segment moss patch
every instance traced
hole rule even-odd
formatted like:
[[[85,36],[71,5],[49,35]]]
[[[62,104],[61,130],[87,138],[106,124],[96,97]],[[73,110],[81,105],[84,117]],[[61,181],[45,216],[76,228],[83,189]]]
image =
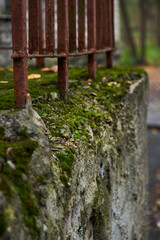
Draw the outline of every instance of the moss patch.
[[[0,236],[3,235],[4,231],[5,232],[7,228],[7,222],[4,214],[0,214]]]
[[[58,152],[56,153],[56,157],[58,158],[60,163],[59,164],[62,170],[62,175],[61,173],[60,179],[65,186],[67,187],[69,186],[68,183],[69,178],[72,176],[72,165],[75,159],[75,151],[71,148],[69,147],[65,149],[65,154],[63,153]]]
[[[20,198],[22,205],[22,209],[24,218],[24,222],[26,226],[30,229],[33,237],[39,236],[39,230],[36,224],[36,216],[38,216],[38,209],[31,194],[30,186],[28,181],[23,181],[23,173],[27,178],[28,174],[28,167],[32,153],[37,148],[38,144],[37,142],[33,141],[28,138],[28,134],[26,128],[20,133],[20,140],[14,141],[8,138],[4,138],[4,129],[0,126],[0,157],[5,160],[0,175],[0,189],[5,195],[10,196],[13,194],[13,188],[17,192]],[[12,168],[6,161],[11,160],[13,164]]]
[[[99,134],[101,130],[101,126],[113,125],[113,129],[117,118],[123,107],[123,102],[131,84],[141,78],[146,73],[140,69],[121,67],[115,67],[111,69],[107,69],[103,67],[98,68],[96,82],[89,78],[87,68],[77,67],[69,69],[69,87],[68,100],[67,104],[60,100],[57,85],[57,74],[49,73],[45,73],[37,69],[29,69],[29,73],[36,73],[41,74],[41,78],[38,80],[29,80],[29,91],[32,97],[33,106],[44,121],[51,134],[49,137],[59,138],[63,139],[63,143],[69,142],[70,145],[70,138],[74,144],[78,144],[78,141],[84,142],[86,148],[90,147],[93,140],[93,136],[99,138]],[[72,174],[72,167],[76,153],[70,153],[68,152],[62,153],[57,150],[56,156],[59,160],[59,165],[61,169],[61,174],[60,178],[64,185],[68,187],[68,181]],[[0,102],[6,102],[7,105],[0,104],[0,109],[7,109],[12,107],[11,102],[13,105],[13,74],[6,71],[2,73],[4,78],[9,81],[8,87],[3,87],[0,93]],[[51,93],[57,92],[58,98],[52,99]],[[51,142],[53,148],[56,148],[57,141]]]

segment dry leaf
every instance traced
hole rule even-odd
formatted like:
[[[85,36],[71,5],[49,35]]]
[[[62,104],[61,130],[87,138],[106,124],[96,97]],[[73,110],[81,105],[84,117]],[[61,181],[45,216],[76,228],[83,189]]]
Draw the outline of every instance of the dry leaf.
[[[101,79],[103,83],[107,81],[107,78],[106,77],[102,77],[102,79]]]
[[[110,87],[112,87],[114,83],[112,82],[110,82],[106,84]]]
[[[53,72],[51,68],[42,68],[41,70],[44,72]]]
[[[132,85],[132,81],[127,81],[128,86],[129,85]]]
[[[160,200],[159,198],[156,202],[156,206],[160,207]]]
[[[37,79],[41,78],[41,75],[39,74],[32,74],[28,76],[29,81],[30,80],[33,79]]]
[[[68,146],[72,145],[69,143],[71,142],[66,141],[65,145]]]
[[[58,65],[53,65],[52,68],[51,68],[54,73],[57,73],[58,71]]]
[[[153,136],[154,135],[158,134],[158,129],[156,128],[152,128],[151,133],[152,131]]]
[[[48,72],[54,72],[54,73],[58,72],[58,65],[53,65],[52,68],[43,68],[41,69],[42,71],[47,73]]]
[[[9,82],[7,81],[0,81],[1,84],[5,84]]]
[[[81,81],[82,84],[86,84],[91,82],[93,80],[89,79],[85,81]]]
[[[0,71],[4,71],[4,68],[0,67]]]

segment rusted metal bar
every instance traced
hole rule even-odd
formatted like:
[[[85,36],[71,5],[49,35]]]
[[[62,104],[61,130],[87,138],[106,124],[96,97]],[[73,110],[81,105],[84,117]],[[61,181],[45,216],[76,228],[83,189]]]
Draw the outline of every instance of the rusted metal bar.
[[[69,2],[69,52],[75,52],[76,50],[76,0],[69,0],[68,4]]]
[[[47,54],[30,54],[29,53],[28,58],[32,59],[33,58],[62,58],[67,56],[67,55],[63,53],[62,54],[58,54],[51,53]],[[16,58],[19,56],[14,56],[11,58]]]
[[[68,51],[69,37],[69,33],[68,14],[68,0],[58,0],[57,4],[58,16],[58,54],[66,54],[66,57],[58,58],[58,84],[60,91],[61,97],[65,100],[67,96],[68,86]]]
[[[91,54],[96,53],[96,54],[100,53],[111,52],[109,51],[114,51],[114,49],[110,47],[111,48],[107,47],[109,48],[106,48],[98,50],[93,49],[93,50],[82,52],[77,52],[65,54],[66,53],[58,54],[51,54],[53,53],[47,54],[28,54],[27,58],[32,58],[30,59],[35,58],[60,58],[67,57],[67,55],[70,57],[82,56]],[[12,58],[14,59],[15,58],[19,58],[22,56],[19,54],[12,54]]]
[[[85,0],[78,0],[78,51],[81,52],[85,51]]]
[[[31,53],[35,53],[39,51],[39,0],[29,0],[29,52]]]
[[[12,23],[12,32],[13,50],[13,54],[21,54],[20,58],[13,59],[14,75],[14,82],[15,102],[15,106],[18,108],[24,108],[25,106],[25,99],[28,92],[28,81],[27,60],[27,53],[26,32],[26,0],[12,0],[11,3]]]
[[[97,49],[101,49],[103,47],[102,40],[103,30],[102,28],[103,24],[102,9],[102,0],[96,0],[96,47]]]
[[[96,44],[96,1],[94,0],[88,0],[87,10],[88,20],[88,49],[89,51],[94,50],[95,52]],[[94,77],[92,78],[96,79],[96,54],[94,53],[88,55],[88,72],[89,76]]]
[[[111,0],[111,7],[112,21],[112,28],[111,26],[112,34],[112,46],[114,49],[115,45],[115,36],[114,32],[115,30],[114,25],[115,27],[114,20],[114,0]]]
[[[113,0],[107,0],[107,7],[106,11],[107,15],[107,33],[108,31],[107,38],[107,47],[112,47],[113,43],[112,45],[112,27],[113,15],[113,11],[112,13],[113,9],[112,4],[113,4]],[[106,54],[106,59],[107,67],[110,68],[113,66],[113,55],[112,51],[108,52]]]
[[[39,54],[43,54],[44,50],[43,49],[44,42],[43,31],[43,22],[42,7],[42,0],[39,0]],[[38,68],[43,68],[45,64],[44,62],[44,58],[39,58],[36,60],[36,64]]]
[[[46,4],[45,11],[46,20],[45,24],[46,28],[46,52],[49,53],[54,53],[55,51],[55,32],[54,28],[55,22],[54,16],[55,18],[55,8],[54,4],[55,4],[54,0],[46,0],[45,3]]]
[[[102,27],[103,31],[101,32],[103,32],[102,37],[102,42],[103,48],[106,48],[107,44],[107,14],[106,10],[107,6],[107,0],[102,0]]]

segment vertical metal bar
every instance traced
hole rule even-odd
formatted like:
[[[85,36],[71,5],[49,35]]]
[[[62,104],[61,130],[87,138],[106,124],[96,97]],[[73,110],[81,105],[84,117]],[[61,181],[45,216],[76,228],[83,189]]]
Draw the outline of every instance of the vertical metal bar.
[[[14,78],[14,82],[15,102],[15,106],[18,108],[24,108],[25,106],[25,98],[28,92],[28,81],[27,60],[27,52],[26,31],[26,0],[12,0],[11,2],[12,22],[12,31],[13,51],[13,56]],[[16,56],[20,56],[17,59]]]
[[[37,53],[39,49],[38,44],[39,46],[39,0],[29,0],[29,52],[32,53]]]
[[[54,28],[55,22],[55,13],[54,0],[46,0],[45,3],[46,4],[45,11],[46,20],[45,24],[46,28],[46,52],[49,53],[54,53],[55,51],[55,32]]]
[[[60,91],[60,92],[62,99],[66,100],[68,88],[68,51],[69,37],[69,33],[68,14],[68,0],[58,0],[58,6],[57,4],[58,14],[58,53],[61,54],[66,54],[66,57],[60,58],[58,60],[58,84]]]
[[[107,10],[106,8],[107,14],[107,31],[108,29],[107,33],[108,31],[107,38],[107,45],[108,47],[112,47],[112,38],[113,36],[112,29],[113,25],[112,27],[113,22],[112,24],[113,19],[112,14],[113,14],[112,11],[113,11],[112,4],[113,0],[107,0]],[[107,67],[110,68],[113,66],[113,52],[111,51],[109,52],[107,52],[106,55],[106,59]]]
[[[103,48],[106,48],[107,46],[107,11],[106,13],[107,6],[107,2],[106,0],[102,0],[102,44]]]
[[[76,0],[69,0],[68,4],[69,2],[69,52],[75,52],[76,50]]]
[[[97,50],[101,49],[102,47],[102,20],[103,22],[102,15],[102,0],[96,0],[96,46]]]
[[[114,0],[111,0],[111,7],[112,21],[112,46],[114,49],[115,45],[115,30],[114,17]]]
[[[43,48],[44,41],[43,32],[43,19],[42,4],[42,0],[39,0],[39,54],[43,54],[44,53]],[[40,68],[44,67],[45,63],[44,62],[44,58],[37,58],[36,63],[37,67]]]
[[[94,0],[88,0],[88,7],[87,11],[88,15],[88,49],[91,50],[95,50],[96,46],[96,1]],[[96,54],[94,53],[88,55],[88,72],[89,76],[94,77],[92,78],[96,79]]]
[[[85,51],[85,0],[78,0],[78,51],[81,52]]]

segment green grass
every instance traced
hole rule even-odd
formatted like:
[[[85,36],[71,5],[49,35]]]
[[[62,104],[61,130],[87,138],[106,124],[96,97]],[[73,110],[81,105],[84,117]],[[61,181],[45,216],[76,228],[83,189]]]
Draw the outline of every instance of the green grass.
[[[159,47],[152,45],[148,45],[146,49],[146,52],[147,64],[152,65],[160,65],[160,47]]]
[[[160,47],[154,45],[148,44],[147,43],[146,50],[146,64],[149,65],[154,65],[156,66],[160,65]],[[127,66],[133,66],[137,65],[140,61],[140,48],[137,48],[137,59],[133,59],[131,55],[130,50],[129,48],[124,48],[122,52],[122,54],[120,58],[120,65]]]

